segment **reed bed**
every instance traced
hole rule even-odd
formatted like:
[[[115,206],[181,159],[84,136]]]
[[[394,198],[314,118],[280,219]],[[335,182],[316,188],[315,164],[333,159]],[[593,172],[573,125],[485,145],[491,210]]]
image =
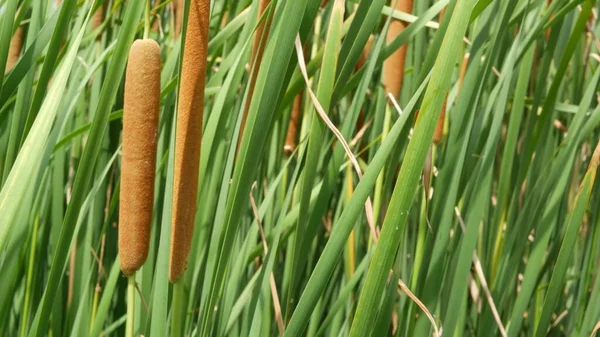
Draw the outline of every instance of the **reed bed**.
[[[217,337],[301,336],[488,337],[598,337],[600,322],[600,190],[597,178],[600,159],[600,56],[598,1],[452,0],[304,0],[30,1],[4,0],[0,8],[0,132],[0,337],[86,336]]]

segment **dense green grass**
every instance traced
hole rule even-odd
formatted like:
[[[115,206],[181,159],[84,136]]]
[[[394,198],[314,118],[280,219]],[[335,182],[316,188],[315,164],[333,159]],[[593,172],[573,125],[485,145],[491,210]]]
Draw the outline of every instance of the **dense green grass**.
[[[152,2],[115,0],[73,1],[0,0],[0,167],[0,336],[124,336],[126,322],[132,323],[136,336],[180,336],[171,325],[181,323],[184,336],[434,336],[438,331],[444,336],[591,337],[600,327],[600,189],[595,179],[600,160],[600,45],[599,2],[591,0],[416,0],[412,14],[393,10],[396,0],[329,0],[274,0],[259,14],[259,0],[213,0],[211,13],[198,204],[192,248],[186,273],[175,286],[168,281],[176,110],[183,34],[177,34],[172,1]],[[161,105],[150,257],[135,277],[136,292],[128,294],[128,281],[121,273],[117,246],[119,195],[120,177],[124,74],[130,45],[146,29],[162,48]],[[384,60],[404,44],[408,46],[401,94],[393,100],[382,84]],[[294,152],[286,155],[283,150],[296,95],[304,103]],[[261,40],[265,56],[257,61],[250,57],[256,30],[260,22],[271,23]],[[19,26],[23,31],[23,45],[18,62],[8,69],[11,39]],[[442,141],[435,145],[431,140],[443,105],[447,110]],[[408,27],[391,42],[385,39],[392,20],[408,21]],[[91,19],[100,5],[106,10],[99,27]],[[247,105],[248,117],[243,128],[241,118]],[[126,313],[134,297],[133,315]],[[372,35],[372,48],[364,49]]]

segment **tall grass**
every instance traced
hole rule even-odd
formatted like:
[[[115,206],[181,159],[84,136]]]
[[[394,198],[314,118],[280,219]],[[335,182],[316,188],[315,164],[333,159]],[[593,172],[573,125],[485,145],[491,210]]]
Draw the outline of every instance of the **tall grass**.
[[[600,329],[600,193],[596,176],[600,160],[600,44],[599,3],[592,0],[331,0],[252,0],[52,1],[0,0],[0,197],[0,336],[314,336],[428,336],[591,337]],[[131,103],[126,93],[129,49],[136,38],[152,38],[160,46],[160,88],[134,94],[139,104],[159,105],[156,145],[139,139],[140,150],[134,158],[150,164],[142,177],[128,153]],[[131,268],[125,241],[119,250],[119,233],[135,215],[144,217],[145,238],[147,259]],[[135,197],[147,199],[142,207],[120,211]],[[145,179],[144,195],[135,195],[134,179]]]

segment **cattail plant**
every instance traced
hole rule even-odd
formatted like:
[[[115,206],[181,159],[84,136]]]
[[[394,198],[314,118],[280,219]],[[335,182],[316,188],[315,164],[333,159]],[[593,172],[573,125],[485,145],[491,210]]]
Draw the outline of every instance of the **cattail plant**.
[[[284,148],[284,153],[289,156],[295,151],[297,144],[297,136],[301,121],[302,117],[302,112],[303,100],[304,96],[302,90],[294,99],[292,107],[290,119],[288,124],[288,128],[285,141]]]
[[[23,29],[20,25],[16,30],[12,38],[11,39],[8,56],[6,65],[5,72],[9,72],[16,64],[19,59],[21,53],[23,40]]]
[[[444,126],[445,123],[447,106],[448,94],[446,94],[440,113],[436,127],[434,132],[433,141],[434,144],[439,144],[443,138]],[[445,14],[446,8],[445,8],[440,12],[439,17],[439,23],[441,26],[441,23]]]
[[[355,66],[356,71],[360,70],[367,62],[369,54],[370,55],[372,47],[374,40],[374,36],[375,35],[371,34],[368,39],[366,44],[362,51],[357,63],[356,68]]]
[[[191,0],[186,33],[179,91],[174,174],[171,241],[169,272],[169,281],[176,282],[186,269],[188,256],[190,251],[197,203],[197,194],[199,178],[199,166],[202,132],[202,126],[207,57],[208,32],[210,4],[210,0]]]
[[[91,27],[92,31],[96,30],[102,23],[104,19],[104,3],[102,3],[96,10],[92,18],[91,19]],[[99,40],[101,39],[102,35],[103,34],[97,33],[99,34],[95,37]]]
[[[123,155],[121,171],[120,215],[119,232],[119,249],[121,261],[121,269],[126,276],[130,276],[142,266],[146,259],[148,254],[153,208],[155,169],[157,141],[158,115],[160,100],[160,69],[161,63],[160,48],[156,41],[149,39],[135,40],[131,47],[126,72],[123,125]]]
[[[398,101],[403,81],[407,48],[407,45],[405,44],[392,54],[384,63],[383,80],[386,91],[391,93]],[[386,39],[388,44],[392,41],[401,33],[406,29],[407,25],[404,21],[392,21],[389,26]],[[412,13],[413,4],[413,0],[392,0],[392,4],[396,4],[395,9],[408,13]]]

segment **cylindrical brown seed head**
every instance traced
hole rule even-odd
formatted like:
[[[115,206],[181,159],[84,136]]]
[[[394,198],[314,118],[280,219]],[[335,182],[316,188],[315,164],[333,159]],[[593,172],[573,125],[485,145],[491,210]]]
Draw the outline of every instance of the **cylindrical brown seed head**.
[[[397,100],[399,97],[403,81],[406,55],[407,49],[407,45],[405,44],[394,52],[384,63],[383,80],[386,91],[391,93]],[[406,22],[398,21],[391,21],[387,34],[386,40],[388,44],[395,39],[407,26]],[[397,0],[395,9],[408,13],[412,13],[413,4],[413,0]],[[392,0],[393,4],[396,0]]]
[[[19,59],[21,52],[22,48],[23,36],[23,30],[22,26],[18,26],[15,33],[11,39],[10,44],[8,56],[5,71],[7,74],[16,64]]]
[[[433,140],[434,144],[439,144],[441,141],[443,137],[444,126],[446,113],[447,103],[448,96],[446,94],[441,110],[440,115],[437,122],[436,127],[434,134]]]
[[[443,103],[434,134],[433,139],[433,143],[438,145],[441,141],[443,137],[444,126],[446,113],[447,105],[448,94],[447,93]],[[446,8],[444,8],[439,14],[439,21],[441,25],[441,23],[445,14]]]
[[[91,20],[91,27],[92,31],[97,29],[103,22],[104,18],[104,3],[102,3],[97,9],[93,16]],[[103,35],[99,33],[96,38],[99,40],[102,36]]]
[[[191,0],[186,33],[180,83],[177,119],[173,196],[171,240],[170,255],[169,278],[171,282],[175,282],[182,275],[186,268],[192,240],[197,199],[197,193],[199,178],[199,167],[201,143],[207,53],[210,0]]]
[[[158,115],[160,100],[160,71],[161,63],[160,48],[156,41],[149,39],[135,41],[130,49],[126,73],[125,88],[123,126],[123,150],[121,172],[119,239],[118,237],[121,269],[128,277],[141,267],[147,258],[150,238],[153,206],[158,120]]]
[[[464,80],[467,69],[468,64],[470,56],[470,53],[466,53],[463,58],[463,62],[462,60],[459,76],[458,85],[458,91],[460,94]]]
[[[371,51],[373,42],[374,40],[374,36],[375,35],[371,34],[365,46],[362,51],[356,66],[355,69],[358,70],[362,68],[366,63],[368,59],[368,57]]]
[[[292,107],[290,119],[288,124],[288,128],[285,141],[284,149],[284,153],[289,156],[295,151],[297,144],[297,137],[298,131],[302,117],[302,112],[303,94],[301,91],[294,99]]]

